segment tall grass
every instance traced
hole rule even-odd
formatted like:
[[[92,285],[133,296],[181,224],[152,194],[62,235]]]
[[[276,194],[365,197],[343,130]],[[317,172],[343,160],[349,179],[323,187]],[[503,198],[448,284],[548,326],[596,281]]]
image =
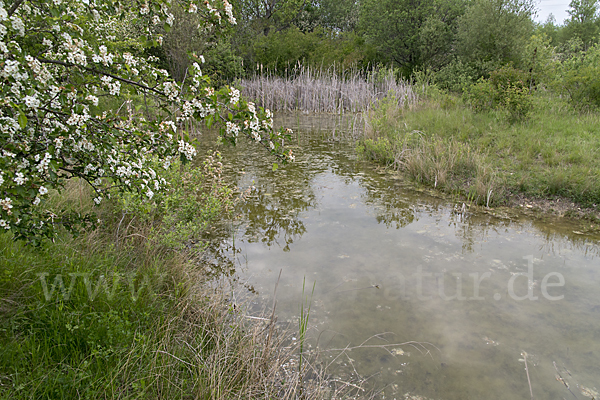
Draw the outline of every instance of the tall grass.
[[[68,399],[72,398],[157,399],[307,398],[312,399],[339,397],[353,389],[343,385],[330,384],[321,370],[297,370],[298,348],[289,344],[291,333],[276,326],[274,313],[253,313],[238,296],[232,296],[232,286],[226,281],[208,280],[200,254],[191,246],[199,237],[189,235],[186,217],[194,217],[196,226],[204,226],[225,215],[217,210],[227,205],[227,196],[216,195],[212,183],[215,171],[205,167],[204,175],[177,168],[183,187],[174,182],[165,207],[149,208],[128,198],[113,199],[94,209],[88,186],[81,181],[71,181],[62,194],[54,193],[46,207],[62,207],[84,213],[95,210],[101,221],[100,228],[75,238],[64,234],[38,248],[27,247],[22,243],[13,241],[8,233],[0,232],[0,399]],[[186,209],[185,197],[191,198],[196,206]],[[62,279],[66,291],[60,289],[58,277]]]
[[[387,96],[393,96],[397,101],[400,107],[411,104],[416,104],[418,97],[410,84],[403,80],[397,80],[393,70],[375,68],[368,71],[354,70],[339,71],[334,67],[327,69],[320,69],[298,65],[285,73],[283,77],[270,71],[266,71],[249,78],[241,80],[242,93],[246,99],[252,100],[261,106],[276,111],[284,112],[299,111],[317,113],[328,113],[361,112],[366,110],[378,101]]]
[[[364,116],[366,128],[357,148],[366,158],[400,169],[416,180],[452,193],[459,193],[481,205],[510,204],[521,196],[543,199],[565,199],[583,206],[598,209],[600,205],[600,165],[597,161],[600,150],[600,115],[596,113],[581,113],[566,106],[565,101],[540,92],[533,98],[534,110],[527,121],[512,122],[503,111],[473,112],[460,98],[431,89],[429,94],[421,99],[418,106],[410,108],[398,108],[394,100],[381,102]]]

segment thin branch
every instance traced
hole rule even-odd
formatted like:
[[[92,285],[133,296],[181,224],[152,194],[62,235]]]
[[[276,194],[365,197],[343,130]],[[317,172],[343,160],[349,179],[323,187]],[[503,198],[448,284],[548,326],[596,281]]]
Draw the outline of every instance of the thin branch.
[[[53,60],[38,58],[41,63],[45,63],[61,65],[67,67],[79,67],[84,69],[90,72],[104,75],[128,84],[139,87],[145,90],[154,92],[162,96],[167,96],[162,92],[154,88],[150,87],[138,82],[125,78],[119,76],[111,73],[101,71],[94,68],[86,67],[75,64],[57,60]]]
[[[528,366],[527,361],[527,353],[524,351],[521,353],[524,358],[525,368],[527,376],[529,387],[531,400],[535,399],[534,398],[532,390],[531,382],[529,374]]]

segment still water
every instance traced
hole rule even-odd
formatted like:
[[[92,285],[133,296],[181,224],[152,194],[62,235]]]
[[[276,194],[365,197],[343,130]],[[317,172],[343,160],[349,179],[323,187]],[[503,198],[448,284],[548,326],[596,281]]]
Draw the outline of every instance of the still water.
[[[354,121],[326,117],[279,117],[279,123],[296,129],[293,149],[297,162],[272,171],[272,160],[262,148],[241,142],[236,148],[222,148],[229,180],[242,191],[252,187],[251,195],[239,207],[240,216],[233,224],[233,234],[224,242],[235,247],[236,276],[257,294],[257,301],[270,304],[277,284],[277,313],[280,320],[297,326],[305,281],[304,299],[312,293],[309,327],[310,347],[333,360],[332,369],[341,379],[354,374],[369,378],[368,387],[381,389],[378,397],[392,399],[530,399],[530,389],[536,399],[599,398],[600,377],[600,238],[574,233],[575,228],[558,220],[535,220],[516,213],[506,214],[462,209],[462,203],[431,196],[413,188],[400,177],[357,159],[351,140],[340,139]],[[338,349],[358,347],[341,354]]]

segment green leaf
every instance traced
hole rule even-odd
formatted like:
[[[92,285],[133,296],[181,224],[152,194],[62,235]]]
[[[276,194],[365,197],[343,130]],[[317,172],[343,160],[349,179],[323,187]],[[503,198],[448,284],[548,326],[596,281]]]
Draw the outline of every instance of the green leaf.
[[[24,112],[22,111],[20,111],[18,119],[19,124],[22,129],[24,129],[26,126],[27,122],[27,118]]]
[[[275,171],[278,169],[278,165],[277,163],[273,163],[272,170]]]
[[[167,23],[164,24],[164,29],[166,33],[169,33],[171,30],[171,26]]]

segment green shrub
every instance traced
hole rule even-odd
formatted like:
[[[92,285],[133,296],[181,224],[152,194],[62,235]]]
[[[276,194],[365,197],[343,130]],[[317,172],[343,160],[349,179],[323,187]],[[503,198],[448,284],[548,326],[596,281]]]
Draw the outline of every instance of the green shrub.
[[[440,70],[435,73],[434,81],[437,86],[445,90],[456,93],[461,93],[469,87],[477,76],[477,71],[459,60],[450,63],[441,68]]]
[[[559,78],[559,86],[568,96],[573,104],[580,108],[596,108],[600,107],[600,45],[597,44],[584,52],[575,53],[561,64]]]
[[[527,82],[527,77],[525,72],[509,66],[505,66],[492,72],[489,79],[482,78],[470,87],[465,94],[465,99],[476,112],[483,112],[498,109],[503,110],[507,112],[509,121],[513,122],[523,120],[527,118],[531,112],[533,107],[533,100]]]
[[[173,163],[166,172],[168,181],[170,185],[166,192],[158,193],[153,197],[151,201],[127,192],[116,198],[119,208],[123,210],[123,215],[127,214],[148,223],[150,227],[149,238],[151,244],[163,246],[169,249],[181,249],[189,247],[191,243],[200,243],[198,239],[208,224],[232,209],[232,190],[225,186],[221,180],[222,166],[220,153],[213,153],[203,163],[203,168],[190,164]],[[155,168],[163,168],[162,164]]]

